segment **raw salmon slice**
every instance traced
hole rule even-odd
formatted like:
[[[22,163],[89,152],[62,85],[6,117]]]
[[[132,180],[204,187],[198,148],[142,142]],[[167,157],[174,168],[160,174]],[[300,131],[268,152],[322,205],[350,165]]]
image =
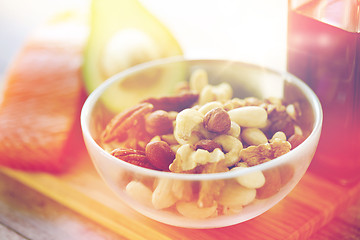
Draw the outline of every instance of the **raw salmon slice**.
[[[76,135],[80,134],[79,115],[84,96],[84,90],[81,73],[82,59],[82,53],[88,34],[88,26],[81,22],[76,22],[69,19],[58,21],[50,22],[36,31],[27,41],[13,62],[6,77],[1,98],[0,111],[0,164],[12,168],[30,171],[43,171],[57,173],[64,171],[72,164],[69,160],[69,155],[81,145],[78,141],[83,141]]]

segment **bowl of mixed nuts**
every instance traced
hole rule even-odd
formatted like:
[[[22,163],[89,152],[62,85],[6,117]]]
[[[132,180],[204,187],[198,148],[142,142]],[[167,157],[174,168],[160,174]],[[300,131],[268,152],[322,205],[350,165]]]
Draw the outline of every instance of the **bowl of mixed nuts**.
[[[121,200],[140,213],[155,220],[171,225],[190,228],[214,228],[237,224],[253,218],[263,213],[279,202],[295,187],[306,171],[313,157],[321,134],[322,118],[322,111],[320,103],[313,91],[302,81],[290,74],[243,62],[220,60],[187,60],[181,57],[175,57],[153,61],[135,66],[110,78],[90,94],[83,107],[81,121],[84,138],[88,151],[97,170],[109,187],[118,195]]]

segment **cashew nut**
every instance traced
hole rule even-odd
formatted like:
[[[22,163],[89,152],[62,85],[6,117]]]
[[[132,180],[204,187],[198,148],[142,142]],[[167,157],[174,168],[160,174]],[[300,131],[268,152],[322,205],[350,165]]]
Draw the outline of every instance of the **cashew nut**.
[[[177,149],[175,160],[171,163],[169,167],[170,171],[175,172],[180,172],[190,170],[196,167],[196,163],[191,161],[190,160],[190,156],[194,151],[190,144],[185,144],[181,146]]]
[[[200,93],[204,87],[208,85],[208,77],[207,72],[203,69],[197,69],[191,74],[189,82],[190,86],[190,89]]]
[[[232,121],[231,120],[231,125],[230,130],[226,133],[229,135],[234,136],[232,137],[238,138],[240,135],[241,131],[241,127],[236,123]]]
[[[198,111],[205,115],[208,112],[213,109],[218,108],[223,108],[223,104],[218,101],[211,101],[213,102],[209,102],[205,104],[201,107],[200,108]]]
[[[154,207],[154,208],[159,209],[167,208],[173,205],[177,200],[176,196],[173,194],[172,189],[172,185],[174,180],[168,179],[158,179],[158,183],[153,193],[152,194],[152,203]]]
[[[211,153],[203,149],[197,149],[196,151],[189,145],[191,144],[187,144],[182,146],[177,150],[176,157],[172,164],[171,163],[169,169],[174,172],[178,172],[191,170],[198,166],[199,165],[204,165],[208,163],[213,163],[218,162],[226,158],[225,157],[225,156],[221,149],[217,148],[211,152]]]
[[[209,85],[205,85],[207,86],[203,87],[199,97],[199,105],[203,105],[209,102],[218,101],[222,103],[224,103],[231,99],[233,94],[232,87],[227,83],[222,83],[220,84],[215,86]]]
[[[208,85],[206,85],[202,90],[199,95],[199,105],[201,106],[209,102],[216,101],[216,96],[214,92],[213,91],[212,86]]]
[[[141,182],[137,181],[132,181],[128,183],[125,189],[126,193],[133,199],[148,206],[151,206],[152,198],[152,191],[146,186]]]
[[[221,161],[221,160],[225,159],[225,156],[221,149],[217,148],[210,153],[208,151],[201,149],[196,150],[196,151],[189,156],[189,161],[193,161],[194,162],[198,164],[196,165],[204,165],[208,163],[213,163]]]
[[[187,144],[192,137],[195,138],[197,137],[192,135],[193,131],[196,130],[200,129],[201,126],[203,121],[204,115],[198,111],[197,111],[193,109],[186,109],[180,112],[179,112],[176,118],[174,132],[175,139],[177,140],[179,144]],[[197,141],[191,141],[191,143],[195,143]],[[194,139],[198,141],[200,139]]]
[[[232,98],[233,92],[232,87],[227,83],[221,83],[221,84],[214,86],[213,87],[213,91],[216,97],[216,100],[224,103]]]
[[[222,146],[223,150],[227,153],[225,153],[225,165],[229,167],[230,166],[234,165],[238,161],[240,156],[240,152],[243,148],[243,146],[240,140],[232,136],[228,135],[220,135],[213,139],[215,142]]]

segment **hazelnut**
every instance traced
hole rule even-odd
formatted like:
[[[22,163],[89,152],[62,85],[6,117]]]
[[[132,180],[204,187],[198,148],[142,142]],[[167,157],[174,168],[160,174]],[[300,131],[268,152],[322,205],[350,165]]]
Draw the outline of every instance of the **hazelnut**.
[[[195,145],[195,149],[197,150],[199,149],[203,149],[209,152],[211,152],[215,149],[217,148],[221,149],[221,146],[219,144],[212,140],[205,139],[203,140],[198,141]]]
[[[173,124],[169,116],[168,112],[162,110],[158,110],[151,113],[146,117],[145,122],[146,131],[151,134],[154,135],[162,135],[167,134],[172,132],[173,128]]]
[[[153,141],[155,142],[151,142],[146,145],[145,153],[147,158],[151,164],[155,166],[157,168],[164,171],[169,171],[169,166],[173,161],[175,158],[175,154],[167,143],[163,141]]]
[[[205,117],[203,122],[204,126],[208,131],[218,133],[225,133],[229,131],[231,126],[231,122],[229,114],[224,110],[221,108],[215,108],[206,113]]]

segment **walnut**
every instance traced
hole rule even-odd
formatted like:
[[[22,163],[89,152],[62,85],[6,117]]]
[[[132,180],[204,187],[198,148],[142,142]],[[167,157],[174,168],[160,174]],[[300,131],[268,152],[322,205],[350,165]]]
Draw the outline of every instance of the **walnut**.
[[[243,99],[237,98],[233,98],[224,103],[224,109],[227,111],[237,108],[243,107],[246,106],[246,101]]]
[[[266,143],[267,144],[262,144],[255,146],[250,146],[241,150],[240,155],[241,159],[249,166],[254,166],[271,160],[271,148],[270,144]]]
[[[244,99],[245,103],[245,106],[259,106],[264,103],[263,102],[263,101],[257,98],[253,97],[248,97]]]
[[[291,144],[287,141],[285,141],[278,139],[276,139],[271,143],[270,144],[272,152],[272,159],[279,157],[289,152],[291,148]]]
[[[135,127],[141,123],[145,115],[152,111],[154,105],[147,103],[142,103],[135,106],[127,110],[120,113],[114,117],[106,127],[101,136],[101,142],[106,143],[116,140],[120,141],[126,139],[129,130]]]
[[[213,205],[216,198],[218,198],[220,194],[222,188],[224,187],[225,183],[223,180],[219,180],[215,181],[201,181],[200,184],[199,195],[198,202],[197,203],[199,207],[209,207]],[[221,162],[210,163],[203,165],[199,168],[198,169],[199,173],[203,174],[206,173],[211,173],[224,172],[228,171],[228,169],[224,164],[224,162],[220,161]]]
[[[294,122],[287,112],[285,106],[282,107],[284,108],[276,108],[272,109],[270,113],[269,112],[268,117],[271,122],[269,129],[271,135],[275,134],[276,132],[280,131],[284,132],[287,137],[289,137],[294,134],[295,126]]]
[[[247,148],[241,150],[240,155],[242,160],[249,166],[254,166],[268,161],[278,157],[290,151],[291,145],[289,142],[278,139],[275,139],[272,143],[261,144],[257,146],[250,146]]]

